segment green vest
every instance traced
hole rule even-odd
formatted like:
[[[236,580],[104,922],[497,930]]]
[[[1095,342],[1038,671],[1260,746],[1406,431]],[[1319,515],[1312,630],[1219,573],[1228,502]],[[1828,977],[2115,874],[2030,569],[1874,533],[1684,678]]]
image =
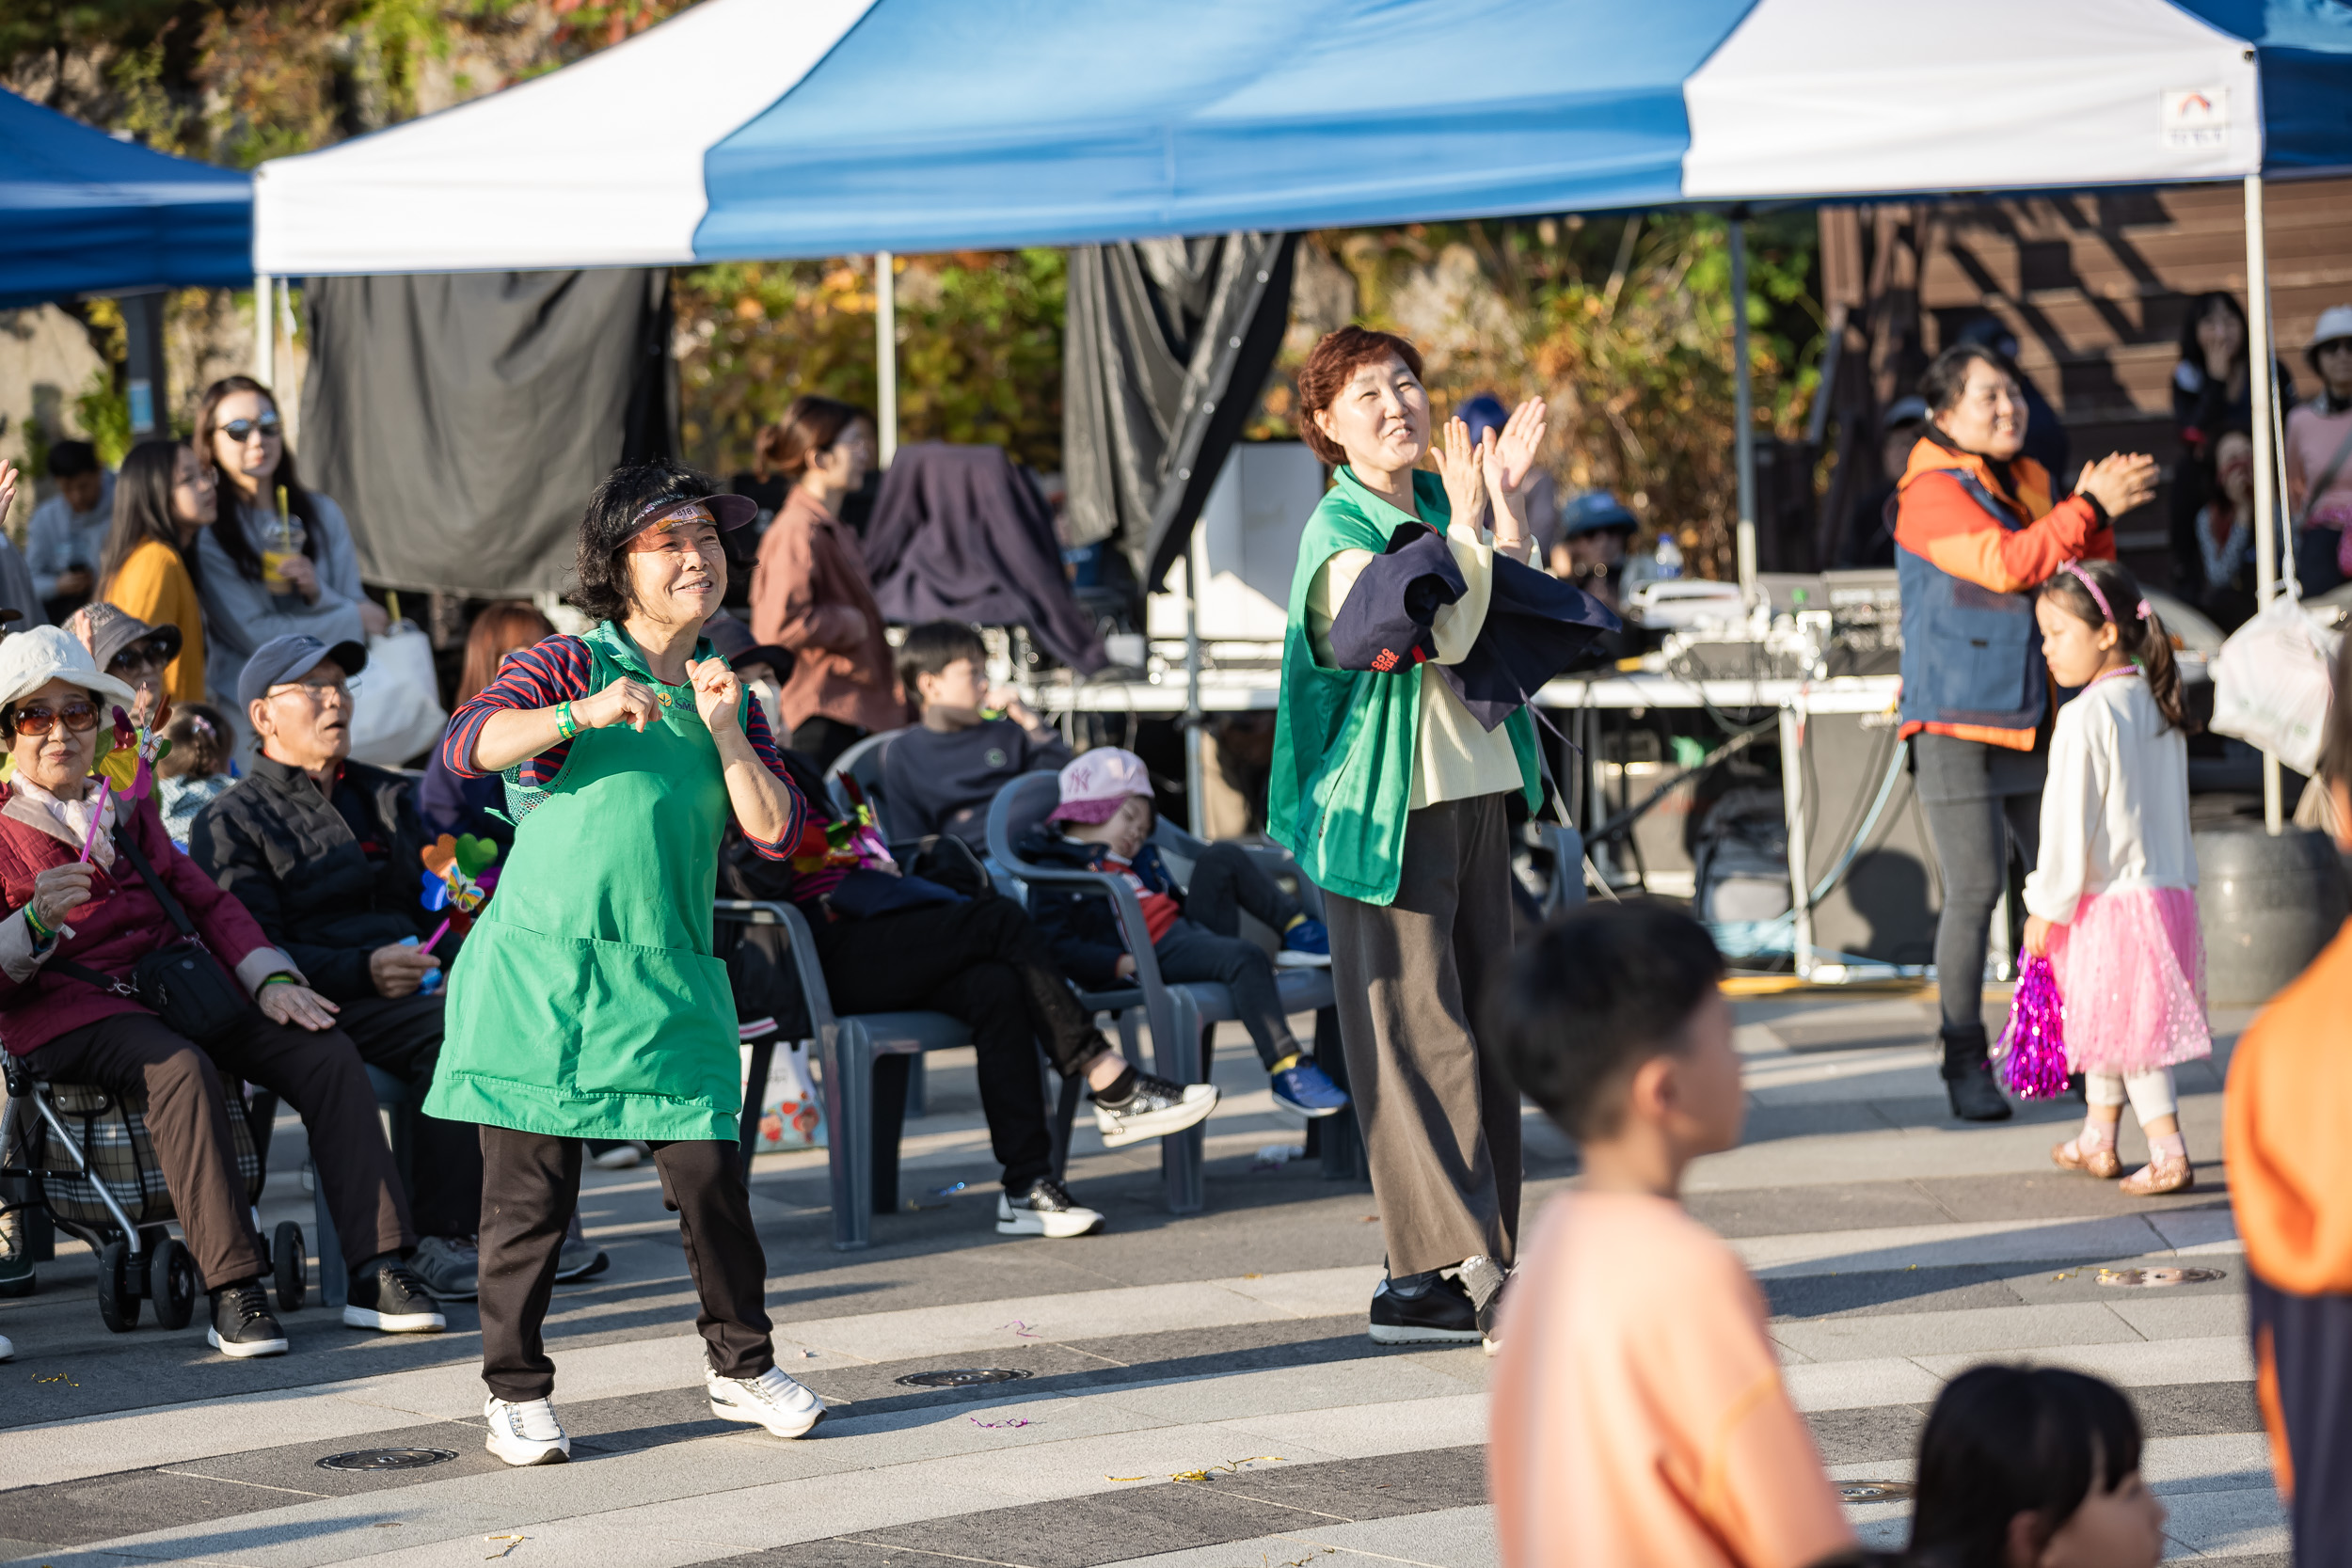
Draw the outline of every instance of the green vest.
[[[665,687],[651,676],[642,654],[620,627],[609,622],[588,634],[592,692],[628,675],[662,696],[661,719],[641,733],[624,724],[580,733],[543,797],[520,820],[496,890],[452,967],[443,1049],[424,1109],[437,1117],[557,1136],[735,1142],[741,1099],[738,1022],[724,963],[711,954],[718,847],[732,812],[716,745],[694,705],[691,686]],[[694,657],[714,657],[706,640]]]
[[[1318,661],[1308,631],[1307,600],[1315,574],[1331,556],[1349,548],[1382,553],[1397,525],[1417,519],[1443,531],[1451,513],[1439,476],[1422,470],[1413,473],[1418,519],[1365,488],[1343,465],[1305,528],[1290,595],[1268,803],[1269,835],[1293,852],[1306,875],[1324,890],[1376,905],[1390,905],[1396,895],[1416,759],[1422,665],[1415,663],[1388,673],[1333,669]],[[1506,720],[1530,811],[1542,804],[1541,769],[1532,718],[1521,708]]]

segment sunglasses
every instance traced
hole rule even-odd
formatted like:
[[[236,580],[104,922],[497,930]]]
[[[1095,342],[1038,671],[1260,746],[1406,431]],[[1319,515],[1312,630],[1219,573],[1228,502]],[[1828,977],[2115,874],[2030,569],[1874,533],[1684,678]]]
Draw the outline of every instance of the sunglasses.
[[[72,701],[56,711],[40,706],[31,706],[16,710],[9,725],[14,733],[37,737],[46,736],[60,719],[71,733],[86,733],[96,728],[99,718],[98,710],[87,701]]]
[[[257,419],[242,419],[227,422],[217,428],[233,442],[244,443],[257,431],[265,437],[278,436],[282,428],[278,414],[272,412],[263,414]]]

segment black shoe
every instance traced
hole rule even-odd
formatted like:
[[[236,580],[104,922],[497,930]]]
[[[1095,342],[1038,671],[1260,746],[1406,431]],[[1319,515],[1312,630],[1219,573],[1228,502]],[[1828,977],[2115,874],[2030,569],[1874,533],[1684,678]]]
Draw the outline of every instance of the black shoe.
[[[1422,1287],[1416,1294],[1404,1295],[1392,1287],[1406,1282],[1385,1277],[1375,1288],[1369,1313],[1369,1338],[1382,1344],[1447,1343],[1479,1343],[1483,1337],[1477,1311],[1459,1279],[1422,1275],[1409,1277]]]
[[[1947,1030],[1942,1034],[1944,1059],[1941,1074],[1945,1081],[1953,1116],[1967,1121],[1996,1121],[2009,1119],[2014,1112],[1995,1082],[1990,1061],[1986,1031],[1981,1027]]]
[[[376,1259],[353,1276],[342,1319],[345,1325],[391,1333],[422,1333],[442,1331],[447,1323],[436,1301],[417,1275],[396,1259]]]
[[[1104,1221],[1101,1213],[1075,1203],[1064,1186],[1050,1177],[1039,1177],[1017,1196],[1008,1191],[1000,1194],[996,1228],[1001,1234],[1040,1235],[1053,1239],[1068,1239],[1089,1234],[1103,1227]]]
[[[289,1349],[283,1329],[268,1308],[267,1292],[259,1278],[225,1286],[212,1292],[212,1323],[206,1333],[209,1344],[230,1357],[246,1358],[282,1354]]]
[[[1146,1073],[1137,1072],[1128,1095],[1122,1100],[1108,1101],[1096,1098],[1094,1107],[1097,1124],[1105,1148],[1116,1148],[1149,1137],[1157,1137],[1183,1131],[1205,1119],[1215,1109],[1221,1091],[1207,1084],[1181,1085]]]

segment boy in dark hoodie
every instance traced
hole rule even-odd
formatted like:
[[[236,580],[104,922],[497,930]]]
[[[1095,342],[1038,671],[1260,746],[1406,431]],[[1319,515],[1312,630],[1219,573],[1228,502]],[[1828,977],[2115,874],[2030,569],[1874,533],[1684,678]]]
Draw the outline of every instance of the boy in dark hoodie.
[[[1163,980],[1225,983],[1270,1075],[1276,1101],[1310,1118],[1334,1115],[1349,1101],[1292,1033],[1274,980],[1273,967],[1329,964],[1328,934],[1233,844],[1210,844],[1196,864],[1188,891],[1176,885],[1157,849],[1148,842],[1155,812],[1149,774],[1135,752],[1100,747],[1073,760],[1059,772],[1060,801],[1044,825],[1024,836],[1019,851],[1035,863],[1123,875],[1138,898]],[[1106,990],[1135,975],[1136,966],[1108,899],[1087,889],[1038,886],[1030,891],[1031,915],[1051,942],[1057,959],[1081,986]],[[1238,933],[1244,910],[1280,933],[1283,950],[1274,958]]]

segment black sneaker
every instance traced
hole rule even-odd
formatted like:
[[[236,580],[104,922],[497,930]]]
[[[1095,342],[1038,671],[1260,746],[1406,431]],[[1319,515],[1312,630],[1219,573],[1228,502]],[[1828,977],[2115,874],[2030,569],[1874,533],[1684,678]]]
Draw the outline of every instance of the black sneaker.
[[[212,1322],[206,1333],[209,1345],[236,1359],[283,1354],[290,1348],[282,1328],[268,1307],[267,1291],[258,1278],[220,1288],[212,1292]]]
[[[1000,1233],[1013,1235],[1041,1235],[1053,1239],[1068,1239],[1090,1233],[1103,1227],[1104,1216],[1099,1212],[1076,1204],[1065,1188],[1051,1177],[1040,1177],[1018,1196],[1009,1193],[1000,1194],[996,1228]]]
[[[1127,1098],[1111,1103],[1098,1099],[1093,1109],[1104,1147],[1115,1148],[1149,1137],[1163,1136],[1190,1128],[1207,1117],[1216,1106],[1220,1091],[1212,1085],[1199,1084],[1184,1085],[1140,1071]]]
[[[417,1275],[402,1262],[378,1260],[353,1276],[342,1318],[344,1325],[390,1333],[426,1333],[442,1331],[447,1324],[437,1302]]]
[[[1393,1281],[1385,1277],[1375,1287],[1370,1308],[1369,1338],[1382,1344],[1446,1343],[1479,1343],[1483,1338],[1478,1313],[1460,1280],[1444,1276],[1432,1279],[1416,1295],[1404,1296],[1391,1288]]]

